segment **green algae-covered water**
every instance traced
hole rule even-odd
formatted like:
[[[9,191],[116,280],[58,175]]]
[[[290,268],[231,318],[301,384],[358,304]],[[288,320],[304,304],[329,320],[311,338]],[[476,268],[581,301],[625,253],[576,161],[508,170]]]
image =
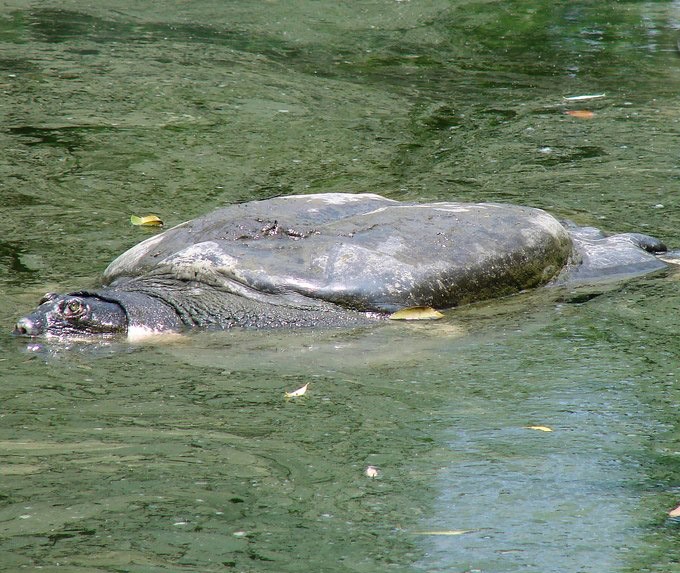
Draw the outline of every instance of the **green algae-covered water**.
[[[212,571],[445,572],[680,572],[680,525],[666,515],[680,500],[678,273],[669,271],[584,295],[543,290],[450,312],[438,323],[388,324],[353,330],[204,333],[156,345],[34,344],[10,337],[13,322],[45,292],[91,286],[111,258],[152,233],[129,225],[130,214],[157,213],[168,226],[232,202],[292,193],[369,191],[408,200],[491,200],[530,205],[608,231],[644,231],[680,248],[679,178],[680,60],[676,49],[680,12],[673,2],[458,2],[377,0],[362,2],[143,2],[89,3],[11,0],[0,6],[0,480],[0,570],[13,571],[106,572]],[[283,396],[309,383],[305,397]]]

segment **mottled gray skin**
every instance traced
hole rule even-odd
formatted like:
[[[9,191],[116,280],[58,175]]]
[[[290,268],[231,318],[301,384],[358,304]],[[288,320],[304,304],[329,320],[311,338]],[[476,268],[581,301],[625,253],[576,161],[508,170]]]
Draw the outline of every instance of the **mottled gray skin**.
[[[658,270],[666,266],[651,253],[666,249],[652,237],[634,234],[605,236],[595,229],[564,226],[543,210],[492,203],[469,204],[448,202],[425,204],[402,203],[371,194],[322,194],[279,198],[230,206],[180,225],[140,243],[113,261],[103,274],[103,288],[50,298],[17,324],[15,334],[65,336],[147,331],[177,331],[194,327],[223,329],[238,326],[261,328],[362,324],[403,308],[423,305],[441,309],[507,295],[550,283],[558,284],[627,277]],[[63,312],[75,296],[80,317]],[[105,317],[97,330],[95,314]],[[106,312],[96,310],[103,304]]]

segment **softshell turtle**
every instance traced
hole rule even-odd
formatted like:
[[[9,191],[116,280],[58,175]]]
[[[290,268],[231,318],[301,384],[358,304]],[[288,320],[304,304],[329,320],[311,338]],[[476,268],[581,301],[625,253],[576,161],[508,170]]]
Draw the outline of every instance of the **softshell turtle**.
[[[638,233],[606,237],[594,229],[564,225],[543,210],[506,204],[441,202],[425,204],[399,202],[372,194],[332,194],[290,196],[229,206],[177,226],[140,243],[114,260],[104,272],[101,289],[75,291],[64,295],[46,294],[36,310],[16,323],[15,334],[27,336],[78,336],[152,333],[198,327],[208,328],[346,325],[371,321],[408,307],[424,306],[443,309],[505,295],[547,284],[643,274],[666,266],[652,254],[666,249],[658,240]]]

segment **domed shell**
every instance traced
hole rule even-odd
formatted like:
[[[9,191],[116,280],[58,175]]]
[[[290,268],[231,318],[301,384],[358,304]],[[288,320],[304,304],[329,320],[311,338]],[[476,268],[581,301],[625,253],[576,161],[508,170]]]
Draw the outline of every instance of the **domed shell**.
[[[371,194],[324,194],[291,196],[230,206],[177,226],[139,244],[115,259],[104,273],[104,283],[116,287],[132,281],[160,285],[168,281],[185,281],[187,286],[205,284],[250,298],[309,304],[318,299],[361,311],[392,312],[404,307],[425,305],[443,309],[544,284],[557,274],[568,261],[573,247],[567,231],[556,219],[539,209],[491,203],[472,204],[449,202],[424,204],[402,203]]]

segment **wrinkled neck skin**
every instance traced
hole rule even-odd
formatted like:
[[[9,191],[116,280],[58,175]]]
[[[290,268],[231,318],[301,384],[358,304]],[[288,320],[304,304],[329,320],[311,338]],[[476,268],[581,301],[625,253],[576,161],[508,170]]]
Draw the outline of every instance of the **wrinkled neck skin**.
[[[235,327],[262,328],[337,326],[351,326],[372,323],[376,318],[360,312],[349,311],[331,303],[310,300],[308,305],[301,303],[292,304],[272,295],[271,302],[251,299],[238,294],[234,294],[202,284],[182,281],[138,280],[128,280],[95,293],[120,303],[128,315],[128,338],[133,339],[164,332],[177,332],[193,328],[204,328],[222,330]]]
[[[104,289],[94,292],[93,294],[115,301],[122,306],[127,316],[127,335],[129,339],[143,338],[150,335],[168,332],[177,332],[182,330],[185,325],[173,307],[157,297],[140,292],[111,289]]]

